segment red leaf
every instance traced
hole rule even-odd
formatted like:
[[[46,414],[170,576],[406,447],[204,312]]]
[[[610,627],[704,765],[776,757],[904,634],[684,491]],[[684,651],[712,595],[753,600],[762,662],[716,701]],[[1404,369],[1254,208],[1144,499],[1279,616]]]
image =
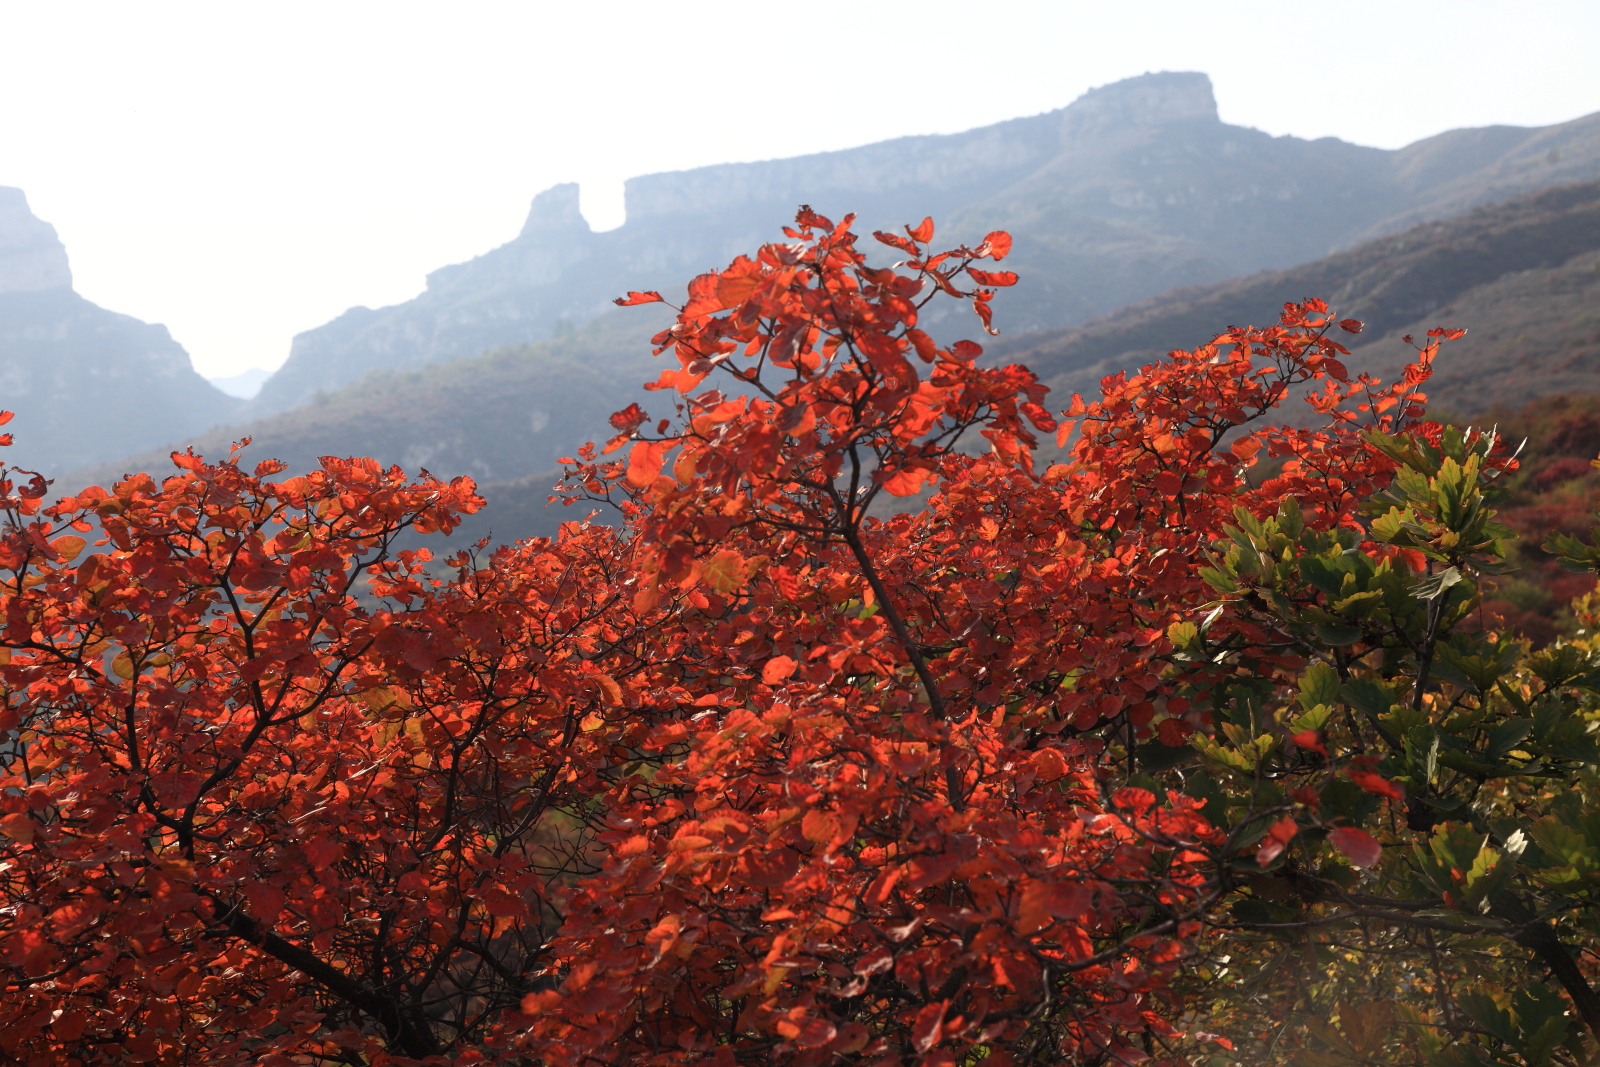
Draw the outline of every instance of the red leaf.
[[[894,966],[894,956],[888,948],[881,946],[857,960],[852,969],[853,974],[862,977],[867,977],[887,971]]]
[[[919,250],[910,242],[900,236],[879,231],[875,231],[873,235],[877,241],[914,255],[918,254]]]
[[[1404,789],[1373,772],[1352,766],[1346,772],[1351,781],[1367,792],[1382,796],[1396,802],[1404,800]]]
[[[930,241],[934,233],[934,220],[930,217],[925,217],[923,221],[914,229],[908,226],[907,232],[911,239],[920,244],[925,244]]]
[[[664,302],[664,298],[656,291],[629,291],[625,297],[615,298],[614,303],[620,306],[633,306],[656,302]]]
[[[992,310],[989,305],[993,292],[980,290],[973,297],[973,305],[975,313],[980,317],[986,332],[992,335],[998,335],[999,331],[992,326]]]
[[[14,417],[14,412],[6,410],[8,411],[0,411],[0,425],[4,425],[10,422]]]
[[[1382,847],[1373,837],[1359,829],[1340,827],[1329,831],[1328,840],[1348,857],[1356,867],[1371,868],[1378,863],[1382,855]]]
[[[1057,426],[1057,421],[1042,405],[1031,402],[1026,402],[1020,405],[1019,409],[1037,429],[1046,433],[1054,431]]]
[[[1457,329],[1437,327],[1429,330],[1428,337],[1441,337],[1447,340],[1456,340],[1462,337],[1467,333],[1467,329]]]
[[[1284,816],[1270,828],[1256,854],[1256,862],[1263,867],[1269,864],[1282,854],[1288,843],[1298,832],[1298,827],[1292,817]]]
[[[913,1024],[912,1035],[915,1050],[920,1053],[926,1053],[942,1040],[942,1025],[948,1004],[947,1000],[924,1006],[918,1013]]]
[[[627,408],[612,414],[609,418],[610,424],[619,431],[630,432],[648,420],[648,415],[637,403],[633,403]]]
[[[949,878],[962,862],[960,856],[951,854],[920,855],[909,863],[909,877],[906,883],[914,890],[920,890],[942,882]]]
[[[1338,325],[1346,332],[1353,334],[1360,333],[1364,327],[1364,323],[1359,320],[1348,318],[1339,321]]]
[[[989,272],[968,266],[967,273],[981,285],[1000,287],[1008,287],[1016,284],[1019,279],[1016,273],[1007,271],[999,272]]]
[[[987,248],[987,254],[997,261],[1002,259],[1010,252],[1012,245],[1012,237],[1007,231],[994,231],[987,234],[979,248],[980,253]]]
[[[1322,741],[1320,732],[1316,730],[1305,730],[1290,736],[1293,743],[1302,748],[1317,752],[1324,756],[1328,756],[1328,751]]]
[[[1194,728],[1187,722],[1181,719],[1168,718],[1162,721],[1157,728],[1157,736],[1161,743],[1169,747],[1178,747],[1184,744],[1189,736],[1194,733]]]

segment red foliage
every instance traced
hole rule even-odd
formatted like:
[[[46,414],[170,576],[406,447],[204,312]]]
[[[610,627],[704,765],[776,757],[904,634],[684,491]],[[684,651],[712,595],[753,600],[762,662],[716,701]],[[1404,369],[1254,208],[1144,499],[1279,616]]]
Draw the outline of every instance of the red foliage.
[[[479,504],[470,481],[410,483],[368,461],[337,461],[283,484],[187,455],[160,487],[145,475],[41,509],[42,484],[0,486],[13,521],[0,546],[9,746],[4,755],[0,1052],[20,1061],[265,1063],[421,1060],[646,1064],[954,1063],[983,1046],[993,1067],[1020,1055],[1091,1062],[1181,1059],[1184,1004],[1172,991],[1230,852],[1190,798],[1146,790],[1127,776],[1211,721],[1178,693],[1191,680],[1168,635],[1214,597],[1199,575],[1206,547],[1241,508],[1267,513],[1293,493],[1311,522],[1336,526],[1393,468],[1357,431],[1414,423],[1437,340],[1394,387],[1346,376],[1324,304],[1287,305],[1277,326],[1233,330],[1073,401],[1059,425],[1026,368],[985,366],[971,341],[940,345],[918,325],[922,306],[942,293],[969,302],[987,330],[993,291],[1015,277],[975,266],[1010,250],[1008,234],[934,255],[932,221],[878,239],[908,256],[904,272],[870,267],[850,231],[805,209],[782,243],[693,281],[675,325],[655,339],[676,360],[653,387],[676,393],[676,417],[654,424],[637,406],[615,416],[606,458],[574,467],[572,496],[613,499],[628,516],[630,537],[585,523],[430,577],[426,555],[392,549],[403,528],[444,529]],[[1243,430],[1304,384],[1331,423],[1323,430]],[[878,521],[867,514],[877,496],[933,491],[925,511]],[[1072,444],[1065,462],[1035,471],[1036,430]],[[1262,449],[1288,462],[1259,489],[1242,477]],[[1282,850],[1296,826],[1282,818],[1255,851]],[[1372,856],[1353,835],[1341,845],[1359,863]],[[986,452],[959,448],[975,430]]]

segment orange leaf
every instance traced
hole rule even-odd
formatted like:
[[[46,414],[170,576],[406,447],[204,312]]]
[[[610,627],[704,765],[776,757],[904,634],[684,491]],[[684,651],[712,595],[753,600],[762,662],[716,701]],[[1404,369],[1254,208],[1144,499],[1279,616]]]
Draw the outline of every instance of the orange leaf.
[[[911,239],[920,244],[925,244],[930,241],[934,233],[934,220],[930,217],[925,217],[923,221],[914,229],[907,227],[907,232]]]
[[[725,274],[720,276],[716,288],[716,294],[724,309],[736,307],[744,302],[762,283],[764,279],[760,274],[733,275]]]
[[[623,696],[619,685],[614,678],[605,674],[601,674],[594,677],[600,686],[604,702],[611,707],[621,706],[623,702]]]
[[[763,682],[768,685],[775,685],[793,675],[798,666],[795,660],[787,656],[779,656],[769,659],[763,668],[762,673]]]
[[[829,812],[813,810],[806,813],[802,821],[802,834],[806,839],[818,844],[826,845],[832,842],[840,829],[839,821]]]
[[[880,242],[914,255],[918,252],[917,248],[904,238],[880,231],[875,231],[873,236]]]
[[[665,451],[670,447],[670,442],[638,442],[630,453],[626,479],[629,485],[639,489],[648,488],[660,476]]]
[[[51,548],[62,557],[63,561],[70,562],[76,558],[87,545],[87,541],[81,537],[66,535],[58,538],[51,543]]]
[[[980,251],[987,246],[989,256],[998,261],[1004,258],[1012,248],[1012,237],[1007,231],[992,231],[986,235],[980,247]]]
[[[11,813],[0,818],[0,833],[21,844],[29,844],[35,836],[35,825],[32,819],[25,813]]]
[[[933,472],[923,468],[903,468],[882,481],[884,489],[892,495],[902,497],[913,495],[919,493]]]

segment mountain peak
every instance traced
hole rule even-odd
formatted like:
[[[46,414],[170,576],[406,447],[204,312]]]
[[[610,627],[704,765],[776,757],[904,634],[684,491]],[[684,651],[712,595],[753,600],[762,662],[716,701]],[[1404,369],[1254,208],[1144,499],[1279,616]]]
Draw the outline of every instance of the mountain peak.
[[[587,234],[590,228],[580,211],[580,186],[576,183],[561,183],[539,193],[533,199],[527,219],[521,232],[522,236],[540,232],[559,232],[577,229]]]
[[[1064,119],[1069,135],[1098,134],[1131,127],[1144,128],[1182,121],[1200,120],[1220,122],[1211,82],[1206,74],[1198,72],[1155,72],[1123,80],[1090,90],[1065,109]]]
[[[53,227],[32,214],[22,189],[0,186],[0,293],[38,292],[71,288],[72,280],[66,252]]]

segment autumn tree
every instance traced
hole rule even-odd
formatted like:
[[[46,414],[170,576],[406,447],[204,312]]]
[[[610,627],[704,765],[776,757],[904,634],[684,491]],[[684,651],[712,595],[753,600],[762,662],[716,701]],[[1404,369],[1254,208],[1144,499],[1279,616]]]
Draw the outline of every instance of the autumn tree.
[[[446,530],[480,503],[469,480],[413,482],[370,461],[325,459],[320,471],[274,483],[282,467],[175,455],[176,475],[85,490],[47,507],[44,481],[16,475],[5,494],[0,815],[0,1056],[41,1063],[968,1064],[1194,1062],[1243,1041],[1265,1058],[1290,1049],[1314,1062],[1546,1063],[1584,1048],[1588,839],[1591,751],[1590,647],[1562,646],[1539,660],[1473,612],[1476,582],[1501,564],[1492,482],[1512,461],[1492,435],[1452,433],[1426,421],[1421,394],[1443,331],[1393,385],[1347,374],[1337,336],[1361,328],[1310,299],[1265,328],[1231,328],[1051,413],[1036,377],[918,325],[929,300],[957,298],[990,324],[1009,235],[934,253],[932,222],[876,238],[900,264],[875,267],[850,228],[803,209],[782,241],[692,281],[673,326],[656,337],[667,412],[619,411],[611,441],[579,452],[565,495],[620,507],[622,527],[569,522],[558,537],[437,560],[396,540],[406,531]],[[1273,410],[1305,395],[1325,426],[1271,429]],[[1381,1006],[1404,986],[1436,1006]],[[1058,462],[1037,463],[1038,434],[1054,434]],[[890,497],[925,501],[915,513],[884,510]]]

